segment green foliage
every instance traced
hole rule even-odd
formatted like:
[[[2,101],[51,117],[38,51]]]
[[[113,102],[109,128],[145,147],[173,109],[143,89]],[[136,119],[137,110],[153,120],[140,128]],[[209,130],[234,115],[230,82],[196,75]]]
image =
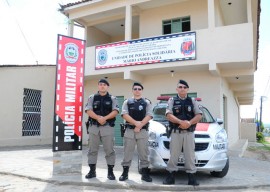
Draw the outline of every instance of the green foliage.
[[[257,151],[267,151],[268,152],[269,151],[270,153],[270,146],[266,145],[262,145],[264,146],[249,146],[247,149],[250,151],[256,152]]]
[[[269,151],[270,151],[270,146],[264,145],[264,148],[262,149]]]
[[[260,128],[261,132],[263,132],[265,128],[263,123],[262,123]]]
[[[257,141],[260,142],[264,142],[265,140],[264,136],[262,132],[257,132],[256,135]]]

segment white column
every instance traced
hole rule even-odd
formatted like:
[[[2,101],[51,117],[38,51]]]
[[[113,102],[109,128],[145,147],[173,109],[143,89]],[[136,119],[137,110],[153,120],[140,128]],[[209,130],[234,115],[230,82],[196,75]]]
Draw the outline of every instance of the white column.
[[[252,19],[252,9],[251,0],[247,0],[247,17],[248,23],[252,23],[253,22]]]
[[[73,37],[74,33],[74,21],[72,20],[68,20],[68,36]]]
[[[208,28],[209,36],[212,37],[212,33],[214,33],[215,23],[215,0],[208,0]],[[220,75],[220,71],[215,61],[214,62],[212,57],[210,57],[209,60],[209,70],[211,74],[215,76],[219,76]]]
[[[215,6],[214,1],[216,0],[208,0],[208,27],[209,29],[213,29],[215,26]]]
[[[131,40],[132,38],[132,8],[130,4],[127,4],[126,7],[125,22],[125,41]]]
[[[85,27],[84,30],[85,28],[84,33],[84,38],[86,41],[86,47],[89,46],[88,41],[88,35],[87,37],[88,31],[88,27],[86,25]]]

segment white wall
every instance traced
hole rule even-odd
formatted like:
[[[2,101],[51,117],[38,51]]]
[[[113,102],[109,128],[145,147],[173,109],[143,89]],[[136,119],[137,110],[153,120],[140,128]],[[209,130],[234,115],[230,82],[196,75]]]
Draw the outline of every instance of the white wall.
[[[241,131],[240,138],[243,139],[248,139],[249,142],[254,142],[258,141],[256,139],[256,124],[254,123],[247,123],[243,122],[242,124],[241,122]]]
[[[162,35],[162,21],[164,20],[182,17],[190,16],[191,22],[191,31],[197,30],[200,29],[204,29],[208,27],[207,14],[207,0],[202,0],[198,1],[195,0],[191,1],[187,1],[179,4],[175,4],[157,8],[150,9],[146,12],[142,12],[140,15],[140,38],[143,38],[153,36],[158,36]]]
[[[87,45],[85,46],[93,46],[97,45],[104,44],[111,42],[110,36],[106,34],[98,29],[94,27],[87,27]]]
[[[215,25],[216,27],[220,26],[224,26],[224,19],[221,12],[221,9],[220,5],[219,0],[215,0],[214,7],[215,5]]]
[[[52,143],[53,125],[53,115],[54,97],[55,75],[55,66],[35,66],[29,67],[0,67],[0,83],[1,97],[0,104],[1,108],[0,113],[1,120],[0,123],[1,134],[0,135],[0,146],[15,145],[29,145],[50,144]],[[40,90],[42,91],[41,112],[41,136],[22,136],[22,126],[23,104],[23,98],[24,88]]]
[[[229,140],[229,146],[231,146],[236,143],[239,139],[240,135],[240,110],[239,105],[236,101],[234,97],[233,93],[230,89],[228,83],[227,83],[224,81],[222,81],[222,89],[223,93],[222,94],[226,96],[227,100],[227,109],[226,113],[228,121],[226,122],[227,124],[227,132]]]

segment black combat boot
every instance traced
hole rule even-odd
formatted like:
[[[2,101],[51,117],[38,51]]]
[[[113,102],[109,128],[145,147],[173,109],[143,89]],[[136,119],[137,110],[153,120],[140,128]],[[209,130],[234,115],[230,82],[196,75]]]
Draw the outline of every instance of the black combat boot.
[[[188,185],[198,186],[199,185],[199,181],[198,183],[197,181],[194,174],[190,173],[188,173]]]
[[[86,179],[90,179],[91,178],[96,177],[96,164],[89,164],[90,169],[89,173],[85,176]]]
[[[152,182],[152,179],[149,175],[150,169],[148,168],[142,168],[142,173],[141,180],[143,180],[147,182]]]
[[[169,172],[166,178],[163,182],[163,184],[168,185],[176,184],[175,183],[175,172],[173,171],[174,172]]]
[[[124,181],[128,179],[128,177],[129,167],[127,166],[123,166],[123,172],[119,179],[119,181]]]
[[[108,165],[108,173],[107,178],[110,180],[115,180],[115,176],[113,172],[113,169],[114,165]]]

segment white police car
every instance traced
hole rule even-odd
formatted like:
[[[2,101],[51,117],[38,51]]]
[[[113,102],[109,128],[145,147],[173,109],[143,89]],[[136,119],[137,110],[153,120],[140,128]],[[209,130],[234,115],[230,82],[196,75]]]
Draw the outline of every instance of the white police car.
[[[221,119],[214,120],[214,119],[206,107],[202,107],[203,116],[199,124],[197,124],[195,132],[195,146],[196,166],[198,171],[209,171],[212,176],[219,177],[224,177],[227,173],[229,169],[229,158],[227,154],[228,144],[227,139],[227,135],[225,129],[220,126],[223,122]],[[153,120],[150,121],[149,130],[149,142],[150,160],[150,169],[165,169],[168,161],[170,157],[170,138],[167,137],[166,129],[165,125],[169,124],[165,116],[165,111],[167,106],[167,102],[160,102],[154,107],[153,112]],[[184,166],[185,160],[182,154],[179,158],[179,170],[184,170]]]

